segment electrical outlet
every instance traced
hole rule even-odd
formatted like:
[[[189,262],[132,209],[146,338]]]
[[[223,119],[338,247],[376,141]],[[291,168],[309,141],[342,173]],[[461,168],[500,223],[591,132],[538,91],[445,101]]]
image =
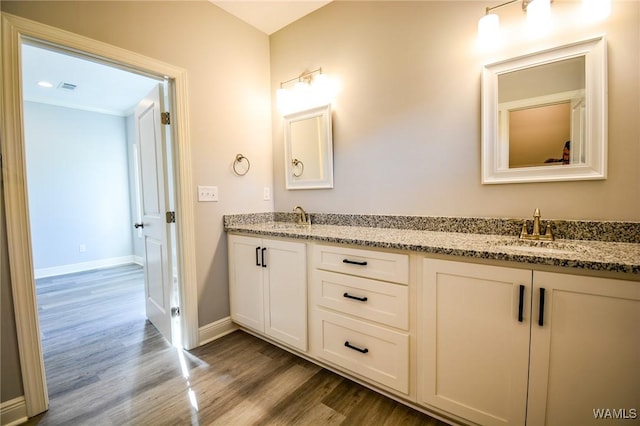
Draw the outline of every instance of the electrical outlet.
[[[219,198],[218,190],[218,186],[198,186],[198,202],[217,202]]]
[[[86,243],[85,245],[84,243],[79,245],[79,252],[81,252],[82,253],[87,251]]]
[[[270,200],[271,198],[270,188],[268,187],[264,187],[263,194],[263,199],[266,201]]]

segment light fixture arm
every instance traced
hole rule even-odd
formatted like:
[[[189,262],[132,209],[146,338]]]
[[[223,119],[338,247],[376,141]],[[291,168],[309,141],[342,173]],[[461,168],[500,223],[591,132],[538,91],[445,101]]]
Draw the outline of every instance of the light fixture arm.
[[[283,88],[283,86],[289,83],[296,81],[301,81],[305,80],[308,84],[312,79],[314,73],[322,74],[322,69],[321,67],[312,71],[305,71],[298,76],[288,80],[281,82],[280,83],[280,88]]]
[[[511,0],[504,3],[494,6],[490,7],[486,7],[486,14],[489,14],[490,10],[491,11],[502,7],[516,2],[520,1],[522,0]],[[523,1],[523,9],[525,9],[524,2],[524,0]]]

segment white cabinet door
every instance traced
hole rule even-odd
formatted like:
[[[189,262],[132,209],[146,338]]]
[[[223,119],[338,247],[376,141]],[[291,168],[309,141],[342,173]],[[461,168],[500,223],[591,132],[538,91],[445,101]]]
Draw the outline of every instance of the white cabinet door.
[[[239,324],[260,332],[264,332],[264,313],[263,309],[264,295],[262,256],[262,239],[258,238],[234,235],[228,235],[230,303],[231,319]]]
[[[615,419],[608,421],[623,422],[631,420],[630,424],[638,421],[640,403],[640,283],[619,280],[585,277],[536,271],[533,275],[534,289],[531,340],[531,357],[527,425],[593,425],[608,424],[602,418]],[[544,288],[544,303],[541,311],[540,294]],[[540,311],[544,316],[540,322]]]
[[[304,244],[286,241],[264,239],[262,245],[265,250],[263,256],[265,290],[264,295],[264,313],[265,317],[264,330],[266,334],[303,351],[307,351],[307,320],[306,265],[306,252]]]
[[[482,425],[499,425],[524,424],[526,415],[527,386],[529,358],[531,271],[423,258],[423,281],[419,293],[418,320],[418,398],[420,403],[443,410]]]
[[[306,245],[301,243],[236,235],[228,235],[229,264],[229,282],[231,319],[241,325],[267,335],[303,351],[307,351]]]

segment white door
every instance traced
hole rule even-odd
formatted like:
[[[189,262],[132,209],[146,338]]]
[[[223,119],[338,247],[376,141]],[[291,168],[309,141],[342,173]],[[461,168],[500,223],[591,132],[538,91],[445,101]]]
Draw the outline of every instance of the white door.
[[[136,127],[139,151],[142,218],[142,223],[135,226],[142,228],[144,244],[146,315],[149,320],[163,335],[167,340],[172,341],[171,322],[171,297],[173,286],[171,270],[170,238],[169,225],[166,220],[166,215],[169,199],[167,191],[168,185],[165,173],[166,168],[164,128],[160,121],[162,109],[162,87],[159,83],[138,105],[135,110]]]

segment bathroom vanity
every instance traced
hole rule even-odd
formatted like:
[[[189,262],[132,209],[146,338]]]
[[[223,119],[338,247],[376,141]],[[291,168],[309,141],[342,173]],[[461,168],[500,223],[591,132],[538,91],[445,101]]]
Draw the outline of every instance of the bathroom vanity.
[[[523,424],[536,425],[597,424],[593,409],[611,409],[630,418],[637,413],[640,390],[640,328],[640,243],[559,239],[549,244],[527,243],[508,235],[424,230],[430,226],[409,227],[349,220],[351,225],[319,223],[304,228],[268,215],[225,216],[229,250],[231,319],[245,330],[408,405],[453,423],[492,425]],[[454,224],[438,223],[437,227],[455,229]]]

